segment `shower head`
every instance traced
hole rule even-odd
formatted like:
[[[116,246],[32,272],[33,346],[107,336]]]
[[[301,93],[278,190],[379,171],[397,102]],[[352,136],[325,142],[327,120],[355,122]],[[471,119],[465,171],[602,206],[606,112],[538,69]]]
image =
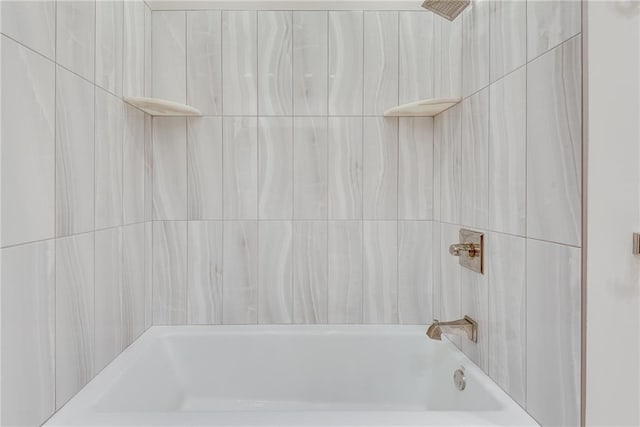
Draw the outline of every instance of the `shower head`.
[[[442,17],[452,21],[470,4],[470,0],[425,0],[422,5],[422,7],[433,12]]]

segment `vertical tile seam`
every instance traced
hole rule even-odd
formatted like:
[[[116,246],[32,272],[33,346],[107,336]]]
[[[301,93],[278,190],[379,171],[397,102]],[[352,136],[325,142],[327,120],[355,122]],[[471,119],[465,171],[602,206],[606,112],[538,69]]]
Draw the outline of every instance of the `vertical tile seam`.
[[[399,182],[400,168],[400,152],[399,148],[400,142],[400,118],[394,119],[393,120],[396,125],[396,142],[395,146],[396,156],[396,171],[395,175],[396,183],[396,253],[396,281],[395,285],[396,297],[396,304],[395,323],[400,325],[400,273],[399,269],[400,255],[400,239],[399,206],[400,200],[399,196],[400,186]],[[397,26],[396,31],[397,57],[398,59],[396,63],[397,79],[397,87],[396,102],[399,103],[400,83],[400,59],[399,54],[401,46],[400,39],[400,12],[396,11],[396,22]],[[411,125],[416,124],[412,120]]]
[[[368,323],[368,318],[365,313],[366,292],[368,288],[365,282],[365,262],[366,258],[365,253],[365,215],[364,196],[365,174],[365,154],[364,150],[365,138],[364,96],[364,68],[365,64],[364,57],[365,42],[364,21],[364,11],[360,12],[361,25],[361,36],[362,40],[361,44],[362,52],[362,70],[363,76],[361,80],[360,118],[362,131],[361,133],[362,155],[362,178],[361,201],[361,210],[360,214],[362,234],[361,244],[362,248],[361,258],[362,258],[362,296],[361,307],[362,305],[361,322],[364,324]]]
[[[523,292],[524,298],[524,317],[523,326],[524,336],[522,339],[524,345],[523,358],[522,375],[524,379],[523,390],[523,404],[525,411],[528,407],[528,365],[529,361],[528,352],[529,345],[528,344],[528,291],[529,287],[528,272],[528,249],[529,245],[528,214],[528,191],[529,187],[528,176],[528,159],[529,137],[528,126],[529,128],[529,98],[528,94],[529,86],[529,63],[528,59],[529,51],[529,45],[528,41],[529,35],[529,0],[525,5],[525,62],[524,66],[525,78],[524,103],[525,107],[525,144],[524,155],[525,159],[524,170],[524,180],[525,184],[524,197],[524,214],[525,218],[524,223],[524,269],[523,274],[524,288]]]

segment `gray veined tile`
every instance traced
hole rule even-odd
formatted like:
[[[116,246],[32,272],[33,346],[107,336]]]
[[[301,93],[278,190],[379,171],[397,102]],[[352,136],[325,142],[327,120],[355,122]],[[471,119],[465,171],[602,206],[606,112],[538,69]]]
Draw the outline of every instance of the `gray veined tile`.
[[[434,97],[450,97],[461,96],[462,90],[462,19],[457,19],[451,22],[438,16],[434,16],[434,51],[436,52],[434,62]]]
[[[462,21],[462,66],[463,74],[462,90],[463,98],[489,85],[490,73],[490,13],[492,5],[492,1],[476,1],[461,15]]]
[[[56,336],[56,408],[59,408],[93,378],[94,372],[94,233],[86,233],[56,240]]]
[[[96,115],[95,125],[95,228],[99,229],[121,225],[123,220],[122,213],[123,159],[123,147],[124,105],[121,100],[99,88],[95,88]]]
[[[258,256],[259,260],[258,271],[259,275],[258,316],[259,323],[275,324],[284,323],[293,323],[293,263],[292,259],[293,253],[293,227],[291,221],[260,221],[259,226],[259,243]]]
[[[489,348],[488,356],[489,364],[489,374],[516,402],[525,407],[526,371],[526,315],[525,238],[490,232],[488,238],[486,265],[489,282],[489,305],[488,318]]]
[[[448,251],[449,245],[459,241],[459,226],[445,223],[440,223],[440,236],[439,249],[437,252],[440,259],[438,284],[440,288],[440,297],[439,320],[443,321],[447,321],[459,319],[463,317],[461,302],[461,268],[456,257],[449,256]],[[460,337],[453,336],[449,339],[459,347],[461,347],[461,341]]]
[[[435,117],[434,124],[435,146],[437,150],[436,164],[439,171],[438,175],[439,184],[436,188],[439,192],[440,220],[449,223],[460,223],[461,192],[462,188],[461,177],[461,148],[462,143],[461,132],[461,105],[459,104]]]
[[[145,184],[146,180],[145,137],[145,114],[141,111],[125,103],[124,115],[123,160],[123,224],[137,223],[145,220]]]
[[[152,95],[152,56],[152,14],[150,9],[145,2],[144,15],[144,97],[151,97]]]
[[[122,93],[126,96],[144,96],[145,76],[145,12],[146,6],[144,1],[140,0],[135,0],[131,1],[124,1],[123,42],[123,86]]]
[[[442,115],[434,118],[433,129],[433,209],[433,219],[439,221],[441,218],[441,167],[440,163],[442,158],[441,154],[443,141],[442,139],[443,129]]]
[[[363,151],[363,119],[359,117],[329,117],[328,122],[328,215],[329,219],[362,219]]]
[[[96,1],[61,1],[56,3],[56,62],[90,81],[94,82],[95,42],[96,28],[95,24],[96,12]]]
[[[221,117],[199,117],[187,119],[188,182],[188,219],[193,220],[211,220],[223,218],[223,156],[222,121]]]
[[[135,341],[145,330],[145,306],[146,302],[145,271],[145,223],[139,223],[122,227],[122,269],[123,273],[122,284],[122,336],[123,346],[126,347]]]
[[[123,27],[124,9],[123,0],[112,0],[108,1],[95,1],[95,44],[96,48],[95,57],[95,83],[106,90],[118,96],[122,95],[123,63]]]
[[[1,129],[2,145],[2,246],[11,245],[50,238],[54,235],[55,189],[54,185],[55,169],[55,72],[53,63],[2,35],[1,40],[2,68],[2,125]],[[18,98],[22,102],[15,102]]]
[[[144,174],[144,221],[151,221],[153,218],[153,140],[153,120],[151,116],[145,113],[144,120]]]
[[[153,220],[187,220],[187,162],[186,119],[179,117],[153,118]]]
[[[188,277],[187,324],[222,324],[223,255],[223,221],[188,221]]]
[[[145,330],[151,327],[153,323],[153,285],[152,281],[153,275],[153,221],[148,221],[144,223],[145,229],[144,267],[145,271],[144,285],[145,287]]]
[[[527,2],[527,59],[531,60],[542,54],[552,48],[564,42],[577,34],[581,31],[581,9],[582,3],[578,1],[568,0],[561,0],[557,1],[547,0],[541,1],[531,1]]]
[[[0,32],[27,46],[50,59],[54,60],[55,44],[55,13],[56,6],[55,2],[45,0],[41,1],[27,1],[12,0],[8,1],[4,1],[0,4],[1,10],[0,14],[2,17]]]
[[[434,147],[433,142],[433,118],[399,118],[399,150],[398,183],[398,218],[405,219],[424,220],[433,218],[433,170],[434,164],[433,151]]]
[[[434,319],[441,319],[441,313],[442,289],[443,287],[441,277],[441,259],[443,255],[441,248],[441,230],[442,224],[437,221],[432,221],[432,238],[431,242],[433,250],[432,255],[432,266],[433,270],[432,279],[433,304],[432,307],[433,312],[432,314]]]
[[[293,322],[300,324],[322,324],[327,323],[328,315],[327,248],[328,241],[326,221],[293,221]]]
[[[297,116],[318,115],[326,115],[328,111],[328,11],[293,11],[293,114]]]
[[[364,121],[363,168],[363,214],[365,219],[397,219],[398,187],[398,118],[366,117]]]
[[[99,372],[117,356],[124,348],[122,289],[123,260],[122,251],[122,227],[117,227],[95,232],[95,276],[95,342],[94,365],[95,372]]]
[[[225,221],[223,235],[223,269],[224,273],[223,294],[223,324],[255,324],[258,320],[258,221]]]
[[[399,88],[398,81],[398,11],[364,11],[364,115],[381,115],[386,110],[398,105],[398,92]]]
[[[433,248],[432,243],[433,237],[431,221],[398,221],[398,304],[399,324],[424,324],[431,323],[433,316],[433,271],[432,256]]]
[[[501,232],[525,236],[526,217],[526,69],[523,67],[490,86],[489,130],[489,229]]]
[[[581,244],[581,170],[582,154],[581,43],[580,37],[576,37],[530,63],[527,70],[527,232],[529,237],[577,246]]]
[[[204,10],[202,11],[187,11],[187,103],[199,109],[204,115],[222,115],[222,11]]]
[[[434,24],[435,14],[420,12],[399,12],[399,105],[417,100],[433,98],[434,88]]]
[[[294,138],[293,161],[294,200],[293,213],[295,219],[327,219],[328,206],[327,179],[327,152],[328,148],[327,137],[327,117],[295,117],[294,121],[293,138]]]
[[[363,92],[364,88],[363,69],[364,42],[363,11],[329,11],[329,57],[328,61],[329,69],[329,103],[328,107],[329,115],[361,115],[363,111]]]
[[[2,249],[2,323],[2,381],[1,385],[2,425],[40,425],[55,411],[55,293],[54,240],[45,241]]]
[[[153,15],[151,37],[152,35],[152,53],[151,57],[152,69],[151,77],[152,81],[152,96],[186,104],[186,16],[184,11],[154,11]]]
[[[258,154],[257,117],[224,117],[223,122],[223,171],[224,199],[223,206],[225,219],[257,219],[258,211]]]
[[[358,324],[363,322],[363,227],[361,221],[328,221],[328,323]]]
[[[370,324],[398,324],[398,259],[397,255],[398,241],[397,236],[398,226],[396,221],[364,221],[363,226],[363,322]]]
[[[255,11],[222,11],[222,48],[224,84],[222,88],[223,92],[224,115],[256,115],[258,99],[257,94],[257,60],[258,56],[257,47],[257,15]]]
[[[293,164],[292,117],[259,117],[258,137],[259,161],[258,165],[259,181],[259,219],[292,219],[293,213]]]
[[[291,115],[293,110],[292,83],[293,62],[292,57],[292,11],[258,11],[258,115]]]
[[[491,2],[490,21],[490,77],[493,82],[526,63],[527,27],[527,1],[495,0]]]
[[[527,361],[526,404],[528,412],[543,425],[578,425],[580,421],[580,398],[581,300],[580,249],[527,239],[527,243],[526,340]]]
[[[489,90],[486,88],[465,99],[461,105],[462,110],[461,169],[461,176],[460,223],[469,227],[486,229],[489,221],[488,204],[488,169],[489,161],[488,156],[489,134]],[[471,180],[466,177],[473,177]]]
[[[187,221],[153,221],[153,325],[168,325],[185,324],[187,320],[187,279]]]
[[[72,73],[58,66],[56,77],[56,221],[56,236],[63,236],[91,231],[94,227],[94,86]]]

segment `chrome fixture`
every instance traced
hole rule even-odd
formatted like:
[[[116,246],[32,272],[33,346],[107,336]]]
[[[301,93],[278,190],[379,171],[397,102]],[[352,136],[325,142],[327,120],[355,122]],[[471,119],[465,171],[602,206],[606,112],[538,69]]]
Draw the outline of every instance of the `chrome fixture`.
[[[441,322],[434,319],[434,322],[429,327],[426,334],[430,339],[441,340],[442,333],[463,336],[477,344],[477,323],[470,317],[465,315],[463,319],[446,322]]]
[[[453,378],[455,387],[459,390],[462,391],[466,388],[466,379],[464,373],[464,367],[460,367],[462,368],[455,370],[454,373]]]
[[[633,236],[633,254],[636,255],[640,255],[640,233],[634,233]]]
[[[473,271],[483,274],[484,235],[481,233],[465,229],[460,229],[459,234],[459,239],[460,243],[450,245],[449,250],[451,255],[459,257],[459,264]]]
[[[450,21],[452,21],[470,4],[470,0],[425,0],[422,5],[422,7]]]

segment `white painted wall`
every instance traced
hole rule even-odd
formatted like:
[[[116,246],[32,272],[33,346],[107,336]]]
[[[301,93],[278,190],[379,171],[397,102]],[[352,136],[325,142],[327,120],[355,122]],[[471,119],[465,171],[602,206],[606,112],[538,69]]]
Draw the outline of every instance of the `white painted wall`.
[[[640,425],[640,367],[640,256],[633,256],[631,252],[632,231],[640,231],[640,3],[627,1],[588,1],[587,6],[586,46],[587,72],[586,76],[587,154],[587,255],[586,412],[586,425]]]

